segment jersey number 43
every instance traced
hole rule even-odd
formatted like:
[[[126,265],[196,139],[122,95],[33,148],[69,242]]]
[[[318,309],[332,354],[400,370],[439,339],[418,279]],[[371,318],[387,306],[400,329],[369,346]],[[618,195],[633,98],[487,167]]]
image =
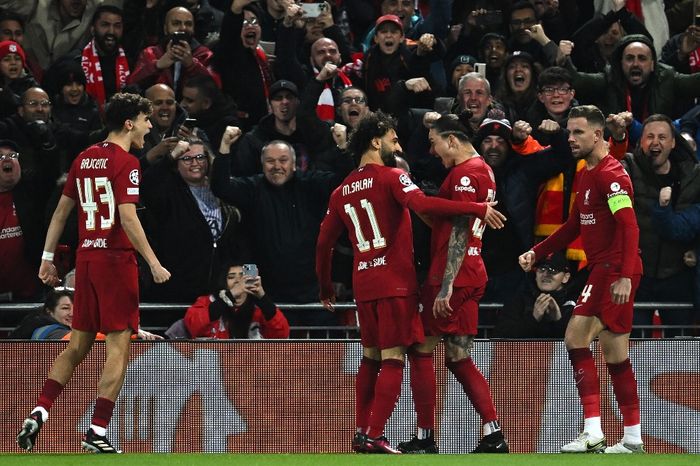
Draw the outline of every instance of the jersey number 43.
[[[85,228],[89,231],[96,229],[97,218],[98,214],[105,212],[99,208],[101,204],[107,206],[107,217],[99,214],[99,219],[100,223],[99,228],[102,230],[110,229],[114,225],[115,219],[115,200],[111,182],[107,177],[98,177],[92,178],[76,179],[77,189],[81,208],[86,214]]]

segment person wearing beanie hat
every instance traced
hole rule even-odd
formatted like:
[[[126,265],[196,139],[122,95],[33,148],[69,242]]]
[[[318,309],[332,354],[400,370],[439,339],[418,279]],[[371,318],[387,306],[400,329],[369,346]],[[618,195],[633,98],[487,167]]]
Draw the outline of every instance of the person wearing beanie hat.
[[[459,82],[462,76],[475,71],[476,58],[470,55],[460,55],[453,59],[446,71],[447,71],[448,84],[445,95],[452,96],[456,95]]]
[[[69,128],[72,135],[76,136],[65,141],[69,153],[75,154],[79,153],[89,145],[88,138],[89,133],[102,129],[101,120],[97,104],[86,92],[86,78],[80,65],[72,61],[66,61],[52,73],[57,92],[53,99],[52,117],[54,121],[60,124],[65,128]]]
[[[23,92],[32,87],[38,86],[36,80],[25,70],[26,60],[26,55],[21,45],[13,41],[7,40],[0,42],[0,118],[8,116],[15,113]]]

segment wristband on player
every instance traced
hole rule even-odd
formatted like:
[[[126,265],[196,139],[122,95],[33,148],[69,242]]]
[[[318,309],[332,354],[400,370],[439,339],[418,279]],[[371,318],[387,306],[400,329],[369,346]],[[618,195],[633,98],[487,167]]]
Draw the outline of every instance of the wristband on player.
[[[42,256],[42,260],[44,261],[53,262],[55,254],[53,252],[43,251]]]

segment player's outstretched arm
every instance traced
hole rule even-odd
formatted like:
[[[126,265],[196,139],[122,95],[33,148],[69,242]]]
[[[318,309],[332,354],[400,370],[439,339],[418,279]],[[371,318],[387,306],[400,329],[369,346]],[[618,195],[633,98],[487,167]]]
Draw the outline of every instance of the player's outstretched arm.
[[[46,236],[43,255],[38,275],[44,284],[51,286],[56,286],[60,281],[53,260],[53,254],[55,250],[66,223],[67,219],[75,204],[74,200],[68,196],[62,195],[52,217]]]
[[[161,265],[150,245],[136,213],[135,203],[125,203],[118,206],[122,226],[132,244],[137,251],[147,262],[151,270],[155,283],[162,283],[166,281],[170,278],[170,272]]]
[[[452,219],[453,226],[448,243],[447,259],[441,288],[434,302],[433,311],[435,317],[448,317],[453,311],[449,303],[453,288],[454,281],[461,267],[466,251],[469,238],[469,228],[471,216],[459,216]]]

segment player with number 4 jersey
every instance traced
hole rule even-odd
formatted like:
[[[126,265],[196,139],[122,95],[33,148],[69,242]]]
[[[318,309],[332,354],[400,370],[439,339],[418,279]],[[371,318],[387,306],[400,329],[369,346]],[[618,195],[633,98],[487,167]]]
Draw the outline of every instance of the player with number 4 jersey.
[[[340,234],[347,228],[354,251],[353,289],[357,303],[363,353],[356,381],[356,433],[352,446],[358,452],[396,453],[382,433],[399,395],[406,348],[423,340],[423,330],[418,313],[417,282],[413,261],[412,232],[409,208],[421,214],[444,215],[484,214],[486,203],[466,203],[426,197],[412,181],[408,174],[396,168],[395,154],[401,150],[392,119],[380,112],[364,118],[351,137],[349,147],[359,165],[331,195],[328,212],[321,225],[317,246],[316,266],[322,304],[331,311],[335,300],[330,271],[332,249]]]
[[[589,265],[590,275],[579,297],[566,330],[565,339],[584,416],[583,430],[578,437],[561,448],[562,453],[604,452],[609,453],[645,453],[641,435],[640,410],[635,377],[629,358],[629,337],[632,325],[634,295],[642,275],[642,265],[638,250],[639,230],[633,208],[633,194],[631,181],[621,164],[610,155],[603,137],[606,120],[601,111],[594,106],[581,106],[570,109],[567,125],[569,132],[568,140],[574,157],[586,160],[586,167],[581,172],[574,207],[566,223],[545,240],[519,257],[520,266],[528,272],[538,259],[563,248],[580,234]],[[598,337],[612,383],[615,397],[623,419],[624,432],[621,442],[608,447],[601,425],[600,398],[600,383],[590,344]]]
[[[54,286],[60,282],[53,260],[56,246],[71,211],[78,205],[79,243],[76,260],[76,286],[71,337],[67,347],[57,357],[45,381],[35,407],[25,420],[16,438],[19,448],[30,450],[34,449],[39,431],[48,418],[50,408],[91,348],[98,332],[105,333],[106,355],[91,423],[81,442],[83,450],[98,453],[122,453],[106,438],[106,430],[124,380],[129,357],[130,335],[137,332],[139,312],[138,273],[135,250],[142,255],[150,267],[155,283],[161,283],[169,279],[170,273],[162,267],[150,246],[136,214],[139,190],[139,164],[137,158],[127,152],[131,147],[142,148],[145,136],[152,127],[149,119],[152,109],[150,101],[135,94],[118,93],[113,96],[105,110],[105,120],[109,135],[105,141],[87,149],[74,160],[63,192],[52,218],[47,234],[38,277],[47,285]]]

